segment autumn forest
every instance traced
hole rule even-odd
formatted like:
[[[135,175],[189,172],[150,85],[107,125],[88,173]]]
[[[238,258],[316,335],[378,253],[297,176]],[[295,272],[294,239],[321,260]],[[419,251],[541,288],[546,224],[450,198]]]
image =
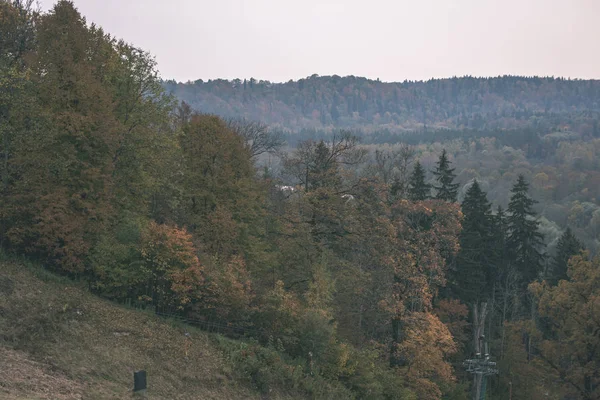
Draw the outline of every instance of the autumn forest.
[[[230,355],[252,389],[267,396],[272,386],[283,387],[291,398],[346,399],[471,399],[475,390],[486,399],[600,399],[600,239],[600,81],[534,77],[456,78],[418,82],[387,83],[358,77],[316,76],[280,84],[250,79],[179,82],[161,79],[153,56],[84,19],[72,2],[61,0],[48,13],[40,13],[27,1],[0,0],[0,245],[4,252],[27,257],[51,272],[85,284],[94,295],[132,307],[236,328],[232,337],[246,344]],[[471,374],[464,360],[485,358],[495,363],[489,376]]]

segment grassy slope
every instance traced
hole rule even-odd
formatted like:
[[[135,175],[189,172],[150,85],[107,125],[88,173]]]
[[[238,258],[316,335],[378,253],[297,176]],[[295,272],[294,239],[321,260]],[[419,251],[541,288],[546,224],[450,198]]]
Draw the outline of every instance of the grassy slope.
[[[0,261],[0,399],[123,399],[132,397],[133,370],[146,369],[148,374],[148,399],[216,399],[259,398],[258,393],[235,379],[232,369],[216,346],[212,335],[160,319],[150,314],[124,308],[98,298],[72,283],[56,277],[40,269],[11,261]],[[184,346],[186,328],[192,335],[192,344],[186,360]]]

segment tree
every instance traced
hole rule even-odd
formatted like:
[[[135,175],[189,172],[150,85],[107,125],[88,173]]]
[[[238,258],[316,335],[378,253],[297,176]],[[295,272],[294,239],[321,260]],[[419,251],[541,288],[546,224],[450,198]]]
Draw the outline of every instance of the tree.
[[[493,241],[495,245],[494,256],[497,262],[497,271],[499,277],[506,267],[506,242],[508,231],[506,214],[504,210],[501,206],[498,206],[492,221],[492,231]]]
[[[460,228],[458,207],[437,201],[428,201],[412,203],[402,199],[392,207],[393,240],[394,244],[391,255],[384,255],[387,266],[393,269],[393,287],[391,299],[387,300],[389,307],[393,312],[394,323],[397,327],[393,329],[394,343],[402,340],[402,319],[413,312],[429,312],[432,308],[432,301],[441,286],[446,283],[446,274],[445,255],[455,253],[458,249],[458,233]]]
[[[600,297],[600,259],[589,260],[586,255],[577,255],[570,260],[567,272],[568,280],[560,281],[557,286],[550,287],[544,283],[535,283],[530,286],[530,291],[538,298],[538,310],[541,317],[549,318],[552,322],[550,326],[551,330],[543,339],[537,348],[538,353],[537,360],[554,371],[559,378],[568,398],[578,398],[589,400],[600,398],[600,308],[598,304]]]
[[[401,200],[392,207],[393,249],[390,255],[384,255],[385,260],[392,273],[393,283],[389,297],[382,301],[391,316],[392,338],[390,365],[396,367],[408,367],[411,380],[417,387],[421,387],[423,398],[440,398],[440,389],[432,380],[432,371],[428,365],[436,365],[435,370],[440,373],[439,379],[448,383],[452,380],[451,370],[444,357],[457,349],[447,328],[433,312],[432,302],[440,287],[446,283],[446,275],[445,254],[455,254],[458,248],[459,212],[457,205],[437,201],[425,201],[413,203],[406,200]],[[429,343],[431,347],[426,347],[424,343]]]
[[[340,184],[340,173],[342,167],[356,165],[362,162],[367,154],[365,150],[358,147],[359,139],[346,131],[334,133],[331,142],[323,140],[317,141],[309,140],[300,143],[292,156],[284,156],[283,163],[286,172],[302,185],[307,192],[320,187],[333,187]]]
[[[166,95],[159,78],[155,60],[146,52],[124,42],[106,38],[111,45],[110,57],[106,64],[104,85],[111,89],[113,100],[113,109],[112,113],[121,125],[117,138],[117,145],[112,161],[114,168],[112,175],[115,187],[115,195],[118,199],[120,208],[142,212],[147,215],[150,208],[156,213],[157,198],[162,195],[174,197],[173,180],[174,170],[173,166],[176,162],[177,142],[170,115],[175,105],[172,98]],[[105,36],[99,28],[91,27],[92,34],[100,38]]]
[[[482,301],[487,301],[491,297],[492,287],[495,277],[495,261],[493,257],[494,251],[492,237],[492,221],[491,206],[485,194],[481,189],[476,179],[469,188],[462,204],[463,219],[461,232],[459,236],[460,249],[456,258],[455,286],[460,299],[467,304],[475,305]]]
[[[32,62],[32,73],[40,109],[35,122],[19,138],[19,143],[14,155],[13,165],[19,176],[12,187],[10,212],[13,223],[7,234],[13,244],[19,244],[21,249],[37,254],[59,269],[74,273],[83,273],[90,249],[98,239],[112,216],[114,158],[121,126],[112,113],[113,100],[110,89],[104,85],[104,71],[96,66],[106,63],[106,52],[110,45],[103,36],[98,36],[87,28],[85,21],[69,1],[59,1],[49,14],[44,15],[36,26],[38,46]]]
[[[396,348],[396,357],[406,360],[406,378],[410,388],[414,390],[420,399],[441,399],[443,393],[439,386],[446,386],[452,383],[455,379],[451,365],[447,361],[447,357],[457,352],[457,346],[447,326],[434,314],[430,312],[415,312],[408,315],[403,321],[406,325],[403,335],[403,339]]]
[[[183,157],[179,186],[181,190],[182,202],[177,214],[179,223],[185,226],[200,239],[201,248],[208,253],[226,258],[242,250],[247,244],[252,232],[260,229],[261,225],[256,222],[261,212],[262,193],[260,184],[255,180],[255,171],[248,151],[244,146],[243,139],[228,128],[224,121],[215,116],[196,114],[183,126],[180,144]]]
[[[522,280],[522,285],[525,286],[534,280],[542,270],[543,266],[544,256],[541,251],[544,245],[543,240],[543,236],[539,231],[539,223],[536,219],[536,215],[532,207],[537,202],[528,196],[528,186],[523,175],[519,175],[517,181],[511,191],[512,195],[507,210],[509,214],[507,218],[508,233],[506,245],[509,252],[508,256],[512,265],[521,276]]]
[[[491,254],[489,256],[494,262],[494,268],[495,275],[490,282],[492,285],[497,284],[503,280],[507,271],[508,266],[506,241],[508,236],[507,217],[504,210],[501,206],[497,206],[496,212],[491,218],[491,250],[490,248]]]
[[[243,138],[245,145],[249,152],[251,157],[255,158],[264,153],[276,153],[284,143],[284,142],[281,132],[271,131],[267,125],[261,122],[251,121],[241,118],[227,119],[227,124],[229,128],[238,135]]]
[[[375,154],[377,168],[385,184],[391,183],[390,193],[393,199],[401,198],[405,198],[408,187],[408,170],[416,152],[412,146],[402,143],[399,149],[388,152],[377,150]]]
[[[235,322],[237,324],[247,322],[250,317],[251,306],[250,305],[254,297],[253,289],[245,261],[239,256],[235,256],[225,262],[220,262],[214,259],[204,266],[204,275],[206,280],[204,301],[196,303],[192,308],[192,315],[215,318],[221,319],[230,323]]]
[[[425,171],[418,160],[415,164],[413,171],[409,179],[408,194],[408,199],[412,201],[421,201],[429,199],[430,195],[431,185],[427,184],[425,180]]]
[[[0,46],[3,50],[0,56],[0,64],[2,68],[11,67],[16,66],[19,70],[26,66],[26,62],[24,56],[34,50],[35,46],[35,24],[37,17],[37,13],[34,7],[35,0],[1,0],[0,5]]]
[[[203,268],[196,254],[196,250],[192,242],[192,237],[186,230],[166,225],[161,225],[151,222],[142,234],[140,251],[142,263],[137,279],[137,286],[145,289],[145,296],[157,309],[166,306],[172,306],[183,309],[207,296],[203,291],[205,278]]]
[[[0,58],[0,246],[5,243],[6,234],[12,223],[9,209],[11,208],[10,191],[13,184],[18,177],[18,170],[15,159],[19,152],[19,146],[20,138],[36,124],[40,112],[37,102],[36,90],[32,78],[30,64],[26,60],[36,51],[35,32],[35,22],[38,16],[33,9],[34,0],[20,1],[10,1],[2,0],[0,4]]]
[[[391,151],[387,151],[376,149],[375,152],[375,162],[374,166],[375,174],[380,177],[384,184],[389,184],[392,179],[395,166],[395,162],[397,157],[397,152]]]
[[[560,238],[556,250],[556,254],[550,267],[551,269],[548,274],[548,280],[550,284],[555,285],[561,280],[565,280],[568,279],[567,271],[568,269],[568,262],[571,257],[578,254],[583,250],[583,246],[575,236],[569,226],[563,233]]]
[[[452,202],[457,202],[458,184],[453,183],[455,176],[454,169],[449,167],[451,163],[448,158],[446,150],[444,148],[439,158],[434,171],[432,171],[438,184],[433,186],[437,192],[435,198],[441,200]]]

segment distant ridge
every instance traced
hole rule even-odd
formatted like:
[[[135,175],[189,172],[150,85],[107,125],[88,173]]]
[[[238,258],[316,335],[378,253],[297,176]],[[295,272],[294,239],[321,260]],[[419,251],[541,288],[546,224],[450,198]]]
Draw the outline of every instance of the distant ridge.
[[[270,125],[289,130],[346,128],[404,130],[428,128],[511,129],[536,126],[541,123],[553,128],[563,125],[571,126],[597,119],[600,106],[600,80],[568,79],[564,78],[511,76],[491,77],[457,77],[424,81],[385,82],[361,77],[319,76],[315,74],[307,78],[281,83],[250,79],[223,79],[178,83],[172,80],[163,82],[165,88],[179,99],[187,102],[196,110],[228,117],[243,117],[264,122]]]

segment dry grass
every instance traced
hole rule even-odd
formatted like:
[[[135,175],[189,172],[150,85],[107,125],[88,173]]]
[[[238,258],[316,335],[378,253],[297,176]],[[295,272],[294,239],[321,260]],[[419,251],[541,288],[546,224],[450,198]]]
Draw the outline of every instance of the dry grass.
[[[51,276],[41,270],[13,262],[0,262],[0,399],[132,399],[133,371],[145,368],[148,374],[147,399],[235,399],[258,398],[258,394],[233,378],[232,369],[223,359],[222,355],[214,346],[206,333],[163,320],[149,314],[121,307],[98,298],[73,284]],[[191,333],[192,340],[187,359],[185,353],[185,330]]]
[[[0,396],[4,399],[10,400],[23,399],[41,399],[56,400],[79,399],[83,397],[83,386],[78,382],[71,380],[59,372],[52,371],[52,367],[48,365],[31,360],[26,353],[5,348],[0,347]]]

